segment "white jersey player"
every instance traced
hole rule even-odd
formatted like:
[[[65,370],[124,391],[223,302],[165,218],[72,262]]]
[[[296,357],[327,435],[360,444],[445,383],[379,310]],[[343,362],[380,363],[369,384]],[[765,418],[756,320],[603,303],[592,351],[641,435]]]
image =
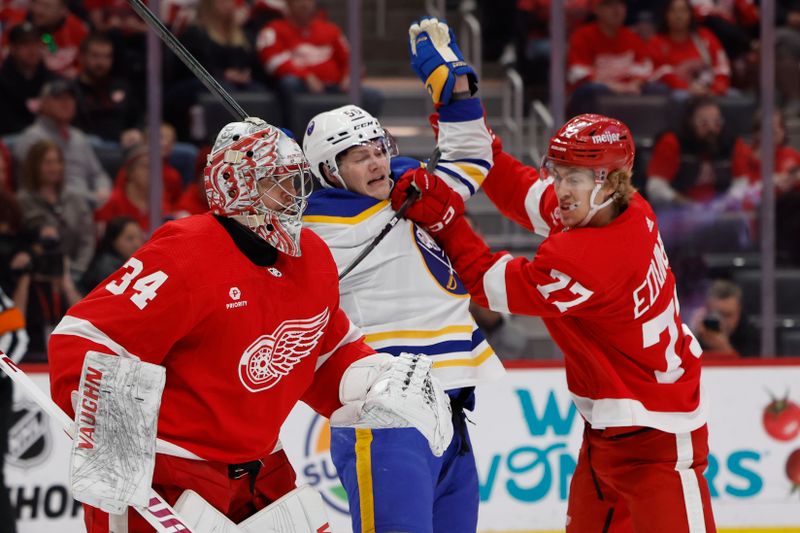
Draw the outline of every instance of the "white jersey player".
[[[350,497],[354,531],[474,532],[477,523],[478,483],[462,409],[474,406],[474,386],[503,376],[504,368],[469,314],[469,296],[445,254],[425,230],[406,220],[400,220],[380,244],[340,281],[341,306],[366,335],[366,342],[381,353],[426,353],[433,361],[433,373],[452,397],[456,436],[442,459],[424,461],[431,455],[415,435],[398,430],[383,430],[364,433],[335,429],[332,435],[332,456]],[[311,195],[303,222],[328,244],[341,273],[366,248],[396,214],[388,200],[395,179],[423,168],[418,160],[397,156],[393,140],[374,117],[357,106],[350,105],[317,115],[307,126],[303,147],[313,172],[323,187]],[[436,100],[441,90],[432,90],[439,111],[439,160],[434,171],[466,199],[476,191],[492,166],[491,136],[485,125],[481,103],[469,90],[470,71],[451,73],[451,98]],[[450,52],[457,49],[447,26],[431,18],[412,28],[412,65],[428,43],[450,39]],[[381,458],[382,468],[362,468],[365,454]],[[427,464],[428,468],[408,468],[413,463]]]

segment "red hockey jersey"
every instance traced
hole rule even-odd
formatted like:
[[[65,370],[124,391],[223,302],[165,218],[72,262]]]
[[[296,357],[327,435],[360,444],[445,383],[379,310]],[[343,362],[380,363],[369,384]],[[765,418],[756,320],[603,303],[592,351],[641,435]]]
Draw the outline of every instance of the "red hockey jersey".
[[[597,23],[593,22],[580,27],[574,32],[570,39],[567,61],[567,82],[572,89],[585,82],[609,83],[614,82],[629,82],[635,80],[647,80],[652,73],[652,63],[647,47],[638,35],[625,27],[620,28],[614,38],[604,34]]]
[[[675,41],[665,34],[659,34],[653,37],[649,44],[655,67],[653,78],[663,82],[673,89],[686,89],[694,82],[706,86],[716,95],[726,95],[730,85],[730,65],[724,49],[718,39],[706,28],[699,28],[690,37],[683,41]]]
[[[237,247],[229,233],[212,215],[206,213],[166,224],[124,266],[72,308],[52,334],[49,349],[52,397],[67,413],[73,413],[69,394],[77,388],[86,350],[139,358],[166,367],[166,381],[158,423],[158,437],[182,448],[175,454],[232,464],[254,460],[268,455],[276,445],[281,424],[300,398],[326,417],[339,406],[338,388],[342,373],[352,362],[373,352],[339,307],[337,268],[325,244],[312,231],[304,230],[301,237],[302,257],[291,257],[281,253],[271,267],[257,267]]]
[[[326,85],[339,85],[349,72],[349,47],[339,27],[319,17],[313,20],[305,27],[298,27],[289,20],[279,19],[271,21],[258,35],[257,46],[259,57],[267,73],[278,78],[293,76],[303,79],[311,73]]]
[[[546,237],[533,260],[512,257],[506,253],[493,254],[463,220],[442,232],[441,242],[475,301],[496,311],[541,316],[553,339],[564,352],[568,386],[578,410],[593,427],[645,426],[676,433],[694,430],[705,423],[706,409],[700,394],[700,346],[680,317],[675,285],[653,211],[642,197],[635,193],[628,208],[605,227],[586,227],[564,231],[558,219],[557,200],[551,179],[539,180],[535,173],[506,154],[499,154],[483,187],[490,199],[507,215]]]

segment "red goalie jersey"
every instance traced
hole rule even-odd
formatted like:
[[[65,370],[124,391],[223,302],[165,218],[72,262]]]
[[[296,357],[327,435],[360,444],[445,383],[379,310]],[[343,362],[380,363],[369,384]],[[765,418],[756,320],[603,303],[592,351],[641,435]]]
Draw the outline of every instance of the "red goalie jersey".
[[[532,261],[503,253],[492,255],[476,235],[466,238],[464,226],[450,232],[452,249],[461,248],[455,266],[476,301],[498,311],[541,316],[554,340],[564,352],[569,389],[580,412],[593,427],[646,426],[673,433],[692,431],[706,423],[706,409],[700,393],[700,346],[681,320],[674,281],[652,208],[637,192],[624,212],[603,228],[586,227],[565,231],[558,217],[558,203],[551,180],[539,180],[535,171],[504,153],[495,156],[495,165],[483,185],[485,192],[506,216],[546,237]]]
[[[166,382],[158,423],[158,437],[180,447],[175,454],[231,464],[249,461],[268,455],[276,445],[280,426],[300,398],[326,417],[339,406],[338,388],[342,373],[354,361],[374,352],[361,341],[361,334],[339,308],[336,266],[325,244],[309,230],[302,233],[302,257],[292,257],[280,252],[271,267],[258,266],[242,253],[221,223],[208,213],[167,224],[118,271],[71,309],[52,335],[49,348],[53,398],[67,413],[73,413],[69,394],[77,388],[85,353],[90,350],[123,356],[132,356],[166,367]]]

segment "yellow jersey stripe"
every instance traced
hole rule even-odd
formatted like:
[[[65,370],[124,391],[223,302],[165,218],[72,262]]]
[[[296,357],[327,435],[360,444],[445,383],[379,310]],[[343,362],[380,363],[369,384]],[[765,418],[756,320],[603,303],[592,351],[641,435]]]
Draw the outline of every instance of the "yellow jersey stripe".
[[[456,333],[465,333],[472,334],[475,328],[471,325],[463,326],[449,326],[436,330],[405,330],[391,331],[369,334],[364,337],[367,343],[390,339],[411,338],[426,339]]]
[[[458,366],[478,366],[488,359],[494,354],[493,349],[489,346],[477,357],[473,359],[469,359],[461,358],[463,359],[440,360],[434,361],[432,365],[433,368],[438,368]]]
[[[369,218],[381,210],[390,203],[388,200],[384,200],[360,213],[351,217],[320,215],[309,215],[303,217],[303,221],[309,223],[325,223],[342,224],[355,225]]]
[[[476,165],[465,163],[454,163],[454,165],[468,176],[468,177],[479,185],[481,185],[485,179],[486,175],[483,168]]]
[[[356,466],[357,480],[358,485],[361,522],[361,528],[363,533],[375,533],[374,516],[374,508],[373,487],[371,471],[371,448],[372,436],[371,429],[367,428],[355,428],[356,443],[355,441]]]

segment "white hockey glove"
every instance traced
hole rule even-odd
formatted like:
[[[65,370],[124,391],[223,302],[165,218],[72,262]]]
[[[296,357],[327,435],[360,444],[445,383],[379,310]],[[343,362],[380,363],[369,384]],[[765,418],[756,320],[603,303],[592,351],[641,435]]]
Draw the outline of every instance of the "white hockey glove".
[[[129,505],[147,507],[155,463],[156,434],[158,413],[165,381],[165,368],[130,358],[109,355],[91,351],[86,354],[80,382],[75,418],[76,430],[71,457],[71,483],[74,499],[113,514],[122,514]]]
[[[434,455],[441,456],[450,444],[453,436],[452,418],[449,398],[437,380],[430,374],[432,363],[428,356],[403,353],[396,358],[385,354],[376,354],[354,364],[345,372],[340,389],[340,396],[344,405],[331,415],[330,424],[335,427],[356,427],[376,429],[388,428],[415,427],[425,436]],[[358,390],[366,391],[363,399],[359,398]]]

